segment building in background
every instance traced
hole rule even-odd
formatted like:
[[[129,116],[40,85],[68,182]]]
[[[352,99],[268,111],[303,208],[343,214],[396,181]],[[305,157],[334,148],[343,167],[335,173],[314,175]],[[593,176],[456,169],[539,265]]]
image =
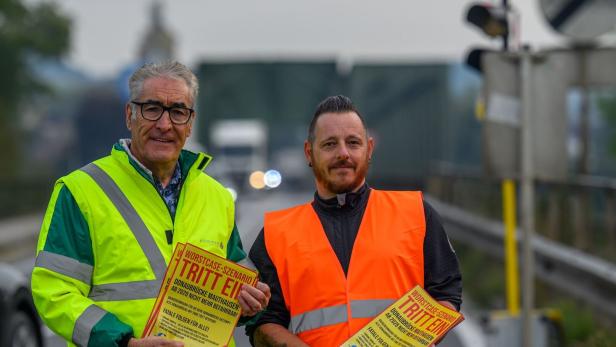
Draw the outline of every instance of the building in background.
[[[318,102],[330,95],[345,94],[354,100],[368,123],[370,133],[376,139],[375,158],[370,172],[371,181],[383,187],[419,186],[434,167],[446,162],[480,168],[480,127],[474,116],[474,103],[479,87],[478,77],[459,64],[359,64],[341,72],[334,61],[280,61],[264,62],[246,61],[242,62],[203,62],[196,71],[203,86],[198,105],[202,119],[207,121],[200,123],[200,141],[210,145],[213,139],[206,136],[217,121],[240,119],[261,119],[268,127],[268,154],[273,169],[279,169],[285,182],[285,168],[295,176],[301,174],[309,176],[311,171],[304,165],[302,149],[311,117]],[[301,160],[298,164],[286,165],[292,156]],[[304,170],[294,169],[303,164]]]

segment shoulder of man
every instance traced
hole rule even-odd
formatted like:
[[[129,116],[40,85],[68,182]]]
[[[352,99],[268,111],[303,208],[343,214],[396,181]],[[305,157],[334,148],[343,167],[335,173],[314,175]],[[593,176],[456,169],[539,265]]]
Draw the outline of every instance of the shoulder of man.
[[[73,181],[77,180],[84,174],[85,174],[84,168],[85,168],[89,165],[100,163],[107,161],[111,159],[111,155],[106,156],[93,161],[83,166],[76,169],[61,177],[56,180],[56,184],[62,182]]]
[[[296,212],[298,212],[307,207],[312,205],[312,202],[305,202],[300,204],[299,204],[289,207],[277,210],[269,211],[265,213],[265,216],[279,216],[283,215],[292,214]]]

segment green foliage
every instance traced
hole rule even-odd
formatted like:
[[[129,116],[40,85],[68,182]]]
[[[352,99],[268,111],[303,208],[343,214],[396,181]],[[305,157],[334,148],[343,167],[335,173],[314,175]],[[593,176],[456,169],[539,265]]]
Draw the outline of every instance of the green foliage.
[[[17,140],[20,136],[18,132],[19,116],[19,106],[26,102],[34,93],[45,91],[45,86],[40,83],[30,74],[27,64],[27,58],[35,56],[46,58],[58,58],[67,52],[69,48],[71,23],[69,18],[59,13],[55,5],[48,3],[41,3],[31,7],[25,5],[19,0],[0,0],[0,75],[2,79],[0,86],[0,146],[4,157],[0,164],[0,175],[8,177],[18,164],[18,150]]]
[[[573,302],[569,300],[556,303],[556,306],[562,313],[563,320],[562,321],[566,341],[570,342],[577,341],[586,341],[596,328],[595,324],[593,320],[592,314],[589,310],[581,308]]]
[[[613,333],[604,329],[595,332],[584,342],[580,344],[572,344],[576,347],[581,346],[587,347],[585,346],[592,347],[612,347],[616,345],[616,334]]]
[[[550,307],[556,309],[559,314],[566,347],[607,347],[616,346],[616,335],[610,327],[615,323],[593,315],[592,311],[577,300],[572,299],[537,280],[536,284],[536,307]],[[460,263],[463,278],[464,298],[471,301],[483,310],[500,310],[505,309],[505,282],[503,270],[503,262],[499,259],[495,259],[479,251],[461,244],[454,243]]]
[[[552,303],[551,306],[555,307],[562,312],[562,322],[564,335],[567,346],[580,347],[608,347],[616,345],[616,334],[607,326],[597,324],[601,319],[593,315],[589,308],[584,307],[578,302],[568,299],[561,299]]]

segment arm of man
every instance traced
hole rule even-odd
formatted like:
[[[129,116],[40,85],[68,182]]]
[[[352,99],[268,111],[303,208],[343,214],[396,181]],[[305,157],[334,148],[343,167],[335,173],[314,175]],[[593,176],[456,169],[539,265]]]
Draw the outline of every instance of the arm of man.
[[[424,286],[426,291],[437,301],[445,301],[452,305],[455,310],[459,311],[462,301],[462,279],[456,254],[447,236],[438,214],[427,202],[424,202],[424,208],[426,223],[426,234],[424,240]]]
[[[244,285],[240,291],[238,298],[242,311],[242,317],[238,322],[239,326],[244,325],[260,312],[267,307],[271,294],[269,286],[263,282],[259,282],[254,286]],[[240,235],[236,225],[234,225],[230,238],[227,245],[227,259],[247,267],[254,267],[247,259],[245,251],[244,251]]]
[[[133,329],[111,313],[104,310],[88,298],[94,266],[94,258],[88,224],[69,189],[61,183],[57,182],[44,218],[38,243],[36,261],[32,274],[31,284],[34,302],[41,317],[47,326],[66,340],[82,346],[125,346],[133,334]]]
[[[426,224],[426,235],[424,241],[424,286],[427,292],[442,305],[459,312],[462,300],[462,281],[457,258],[454,250],[449,241],[438,214],[427,202],[424,202],[424,209]],[[433,347],[442,341],[444,337],[434,342]]]
[[[265,248],[264,233],[263,228],[255,240],[250,252],[250,258],[258,270],[262,281],[269,286],[271,293],[271,297],[267,308],[257,320],[246,325],[246,332],[253,346],[306,346],[302,341],[288,330],[290,322],[290,314],[286,307],[276,269]]]

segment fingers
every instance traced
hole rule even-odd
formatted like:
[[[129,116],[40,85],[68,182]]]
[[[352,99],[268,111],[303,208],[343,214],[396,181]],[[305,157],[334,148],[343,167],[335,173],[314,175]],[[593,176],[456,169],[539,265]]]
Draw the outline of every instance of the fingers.
[[[143,339],[146,343],[144,346],[150,347],[183,347],[184,345],[182,342],[178,341],[174,341],[166,338],[160,337],[147,337]]]
[[[238,296],[238,300],[242,309],[242,316],[252,316],[266,308],[268,304],[271,297],[271,292],[269,287],[266,283],[258,282],[255,286],[243,285]]]
[[[265,306],[267,306],[271,297],[271,293],[270,289],[268,285],[262,282],[257,282],[256,289],[260,290],[265,296],[266,298],[264,305]]]
[[[131,338],[128,344],[128,347],[182,347],[184,346],[183,342],[178,341],[174,341],[169,339],[157,336],[149,336],[141,339]]]

